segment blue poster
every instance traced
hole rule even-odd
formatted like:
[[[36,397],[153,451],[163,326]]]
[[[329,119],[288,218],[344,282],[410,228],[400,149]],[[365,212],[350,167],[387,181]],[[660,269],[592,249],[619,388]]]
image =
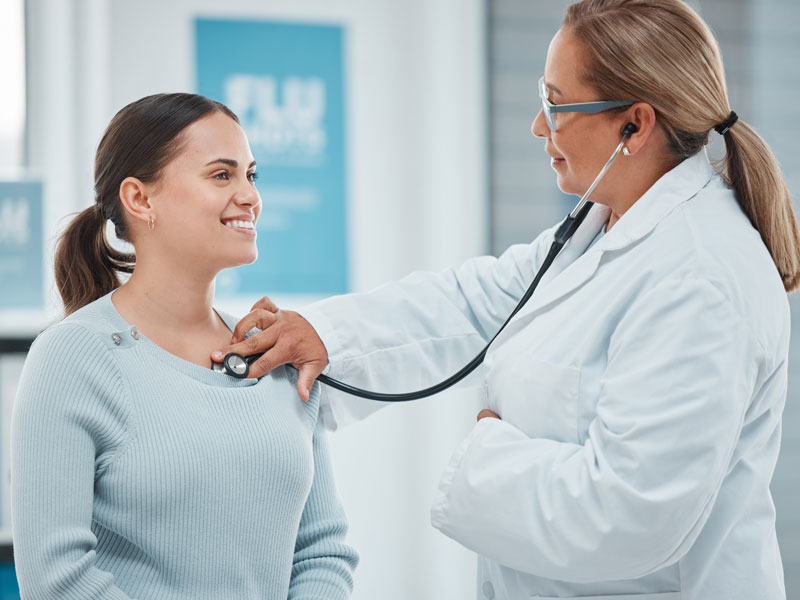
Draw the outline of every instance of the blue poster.
[[[16,578],[15,569],[12,562],[5,563],[0,563],[0,600],[20,600],[20,594]],[[9,549],[8,553],[11,553]]]
[[[343,30],[339,26],[247,21],[197,19],[196,24],[197,74],[198,93],[224,103],[238,115],[258,165],[258,187],[264,206],[257,226],[259,258],[255,263],[221,273],[217,281],[218,295],[311,294],[326,295],[347,292],[348,284],[346,221],[346,166],[343,65]]]
[[[34,181],[16,181],[14,182],[0,182],[0,280],[2,287],[0,294],[0,310],[19,309],[44,309],[43,258],[43,226],[42,183]]]

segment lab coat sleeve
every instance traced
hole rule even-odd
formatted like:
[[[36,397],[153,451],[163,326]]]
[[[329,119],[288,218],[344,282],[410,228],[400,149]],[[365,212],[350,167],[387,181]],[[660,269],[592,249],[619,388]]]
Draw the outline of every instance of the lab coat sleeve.
[[[350,597],[353,586],[353,573],[359,561],[356,551],[344,542],[347,531],[347,520],[335,487],[324,426],[319,420],[313,437],[314,475],[311,489],[305,505],[297,536],[288,600],[345,600]]]
[[[545,258],[555,229],[544,231],[532,244],[512,246],[498,258],[487,256],[470,259],[460,266],[439,272],[417,272],[399,281],[385,284],[368,293],[336,296],[308,306],[298,311],[314,327],[327,349],[329,361],[325,374],[356,386],[383,392],[407,392],[430,386],[451,375],[477,355],[494,335],[519,301]],[[362,418],[384,404],[349,396],[323,385],[321,407],[323,418],[331,429]]]
[[[96,549],[98,541],[91,528],[95,478],[101,475],[127,440],[127,409],[120,401],[121,380],[113,358],[95,335],[80,326],[61,324],[44,331],[34,343],[26,359],[15,402],[12,423],[11,479],[12,495],[12,515],[15,565],[22,597],[31,600],[128,600],[129,596],[115,585],[113,575],[96,567]]]
[[[607,367],[601,382],[596,414],[584,445],[529,438],[511,424],[497,419],[481,419],[454,455],[443,476],[431,512],[433,525],[461,544],[504,565],[539,576],[577,582],[636,578],[676,562],[687,553],[706,522],[730,462],[757,376],[760,349],[747,325],[720,291],[707,281],[675,278],[654,288],[629,309],[611,337]]]

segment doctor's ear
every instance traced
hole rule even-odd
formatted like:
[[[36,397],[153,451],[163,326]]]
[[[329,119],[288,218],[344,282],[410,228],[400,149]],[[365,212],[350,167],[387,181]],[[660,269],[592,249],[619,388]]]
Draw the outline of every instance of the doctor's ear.
[[[140,180],[134,177],[126,177],[120,185],[119,194],[120,200],[127,214],[136,221],[147,224],[152,214],[153,210],[149,197],[149,187]]]
[[[642,102],[637,102],[632,105],[625,111],[624,115],[626,119],[622,135],[625,135],[626,132],[630,133],[625,144],[625,155],[628,156],[634,155],[646,143],[653,131],[656,125],[656,116],[653,107],[649,104]]]

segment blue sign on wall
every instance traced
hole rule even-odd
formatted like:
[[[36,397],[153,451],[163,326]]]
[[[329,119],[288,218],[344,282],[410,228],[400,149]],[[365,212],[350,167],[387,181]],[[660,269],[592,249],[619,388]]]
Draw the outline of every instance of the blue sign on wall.
[[[17,583],[15,571],[13,563],[0,564],[0,600],[20,600],[20,595],[19,588]]]
[[[0,182],[0,281],[2,285],[0,296],[0,310],[17,309],[44,309],[43,257],[43,225],[42,182],[26,181],[24,182]]]
[[[196,25],[198,93],[224,103],[238,115],[258,164],[260,192],[264,206],[257,226],[259,261],[221,274],[216,288],[220,295],[242,294],[255,295],[278,293],[336,294],[346,292],[348,281],[346,232],[344,87],[342,58],[343,32],[340,26],[198,19]]]

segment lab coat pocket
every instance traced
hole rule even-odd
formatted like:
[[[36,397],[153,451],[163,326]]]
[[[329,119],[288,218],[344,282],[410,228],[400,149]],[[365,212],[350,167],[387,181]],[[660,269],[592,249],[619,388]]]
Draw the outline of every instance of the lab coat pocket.
[[[487,376],[487,392],[490,408],[499,414],[501,418],[519,429],[531,438],[545,438],[557,441],[577,443],[577,415],[581,372],[577,368],[553,364],[534,358],[531,352],[523,352],[494,364]]]

